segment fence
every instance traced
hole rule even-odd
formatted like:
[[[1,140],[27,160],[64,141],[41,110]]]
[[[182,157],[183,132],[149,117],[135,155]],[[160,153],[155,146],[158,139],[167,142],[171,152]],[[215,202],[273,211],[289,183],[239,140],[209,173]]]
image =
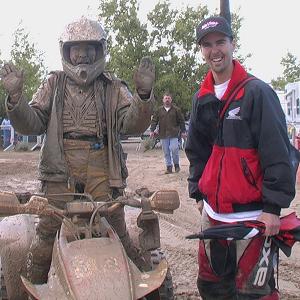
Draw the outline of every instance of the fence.
[[[29,138],[28,136],[20,135],[16,135],[16,133],[14,129],[11,125],[0,125],[1,133],[1,134],[3,137],[3,143],[5,146],[3,150],[4,151],[13,150],[18,142],[22,142],[26,145],[27,144],[28,146],[33,143],[29,143]],[[39,136],[34,136],[33,146],[29,149],[32,151],[36,150],[36,149],[41,147],[42,141],[43,136],[41,135]],[[10,132],[10,134],[9,145],[5,145],[4,140],[4,130],[9,130]]]

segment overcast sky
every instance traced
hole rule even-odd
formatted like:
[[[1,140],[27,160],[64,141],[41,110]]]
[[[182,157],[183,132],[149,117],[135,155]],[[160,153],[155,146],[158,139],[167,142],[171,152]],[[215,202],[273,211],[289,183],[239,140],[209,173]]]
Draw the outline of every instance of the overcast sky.
[[[247,66],[251,68],[253,74],[268,82],[273,78],[282,75],[281,59],[289,51],[300,59],[299,23],[300,17],[300,0],[230,0],[231,10],[235,11],[240,8],[240,14],[244,19],[240,33],[243,54],[252,53],[252,58],[247,61]],[[61,68],[58,43],[58,38],[66,24],[82,15],[86,15],[92,18],[96,18],[98,4],[98,0],[53,0],[49,1],[33,0],[5,0],[1,5],[0,32],[0,49],[2,53],[2,58],[6,59],[12,43],[12,35],[21,20],[24,26],[39,49],[45,52],[45,62],[49,70]],[[202,0],[198,1],[186,0],[170,0],[173,7],[180,8],[188,4],[194,6],[201,3],[207,5],[212,12],[219,7],[219,0]],[[141,15],[145,17],[146,13],[159,1],[139,0]]]

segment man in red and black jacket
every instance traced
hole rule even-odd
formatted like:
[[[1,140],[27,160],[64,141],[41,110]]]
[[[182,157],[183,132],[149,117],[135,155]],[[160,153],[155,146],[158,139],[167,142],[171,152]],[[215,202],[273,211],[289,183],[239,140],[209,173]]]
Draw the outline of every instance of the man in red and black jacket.
[[[281,209],[289,206],[295,194],[295,184],[290,157],[290,145],[287,133],[285,117],[276,94],[267,84],[247,73],[238,61],[233,59],[234,43],[232,31],[227,21],[221,17],[211,17],[201,22],[197,28],[197,41],[204,59],[211,68],[194,97],[186,149],[186,153],[190,162],[189,189],[190,197],[195,198],[202,215],[201,224],[203,229],[222,223],[257,219],[266,225],[265,237],[242,241],[216,241],[200,242],[199,251],[199,265],[198,288],[203,299],[279,299],[279,294],[275,287],[273,264],[273,257],[277,252],[269,237],[279,232]]]

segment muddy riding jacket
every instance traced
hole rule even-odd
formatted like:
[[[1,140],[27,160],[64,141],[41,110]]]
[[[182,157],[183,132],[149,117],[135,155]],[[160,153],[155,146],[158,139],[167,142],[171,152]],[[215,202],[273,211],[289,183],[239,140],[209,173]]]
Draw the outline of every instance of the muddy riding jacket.
[[[15,129],[19,132],[25,135],[38,135],[46,133],[42,147],[39,168],[39,179],[48,181],[61,182],[67,181],[69,177],[69,172],[64,155],[63,138],[63,134],[72,129],[72,125],[65,116],[70,109],[66,109],[65,95],[66,83],[66,73],[59,71],[51,73],[49,77],[43,82],[29,104],[22,94],[20,101],[13,108],[9,108],[9,96],[6,102],[6,107],[8,115]],[[105,110],[105,130],[107,142],[108,154],[108,161],[109,183],[111,188],[124,188],[127,175],[127,170],[120,142],[120,134],[142,134],[150,124],[154,98],[153,92],[151,92],[150,98],[146,100],[142,100],[136,92],[132,95],[125,84],[111,73],[105,72],[96,79],[94,83],[95,93],[95,106],[98,118],[102,115],[102,106]],[[105,88],[103,97],[97,94],[105,82]],[[102,120],[98,120],[97,125],[103,124]],[[98,133],[103,131],[96,128]],[[103,106],[102,101],[107,104]],[[90,115],[87,119],[89,122]]]
[[[261,209],[265,212],[279,215],[281,208],[288,207],[295,194],[295,183],[293,177],[292,168],[289,157],[290,145],[287,132],[285,117],[276,94],[267,84],[257,79],[249,81],[245,86],[238,91],[235,97],[225,112],[224,116],[220,121],[220,112],[229,96],[244,79],[250,76],[238,62],[234,60],[234,70],[226,91],[221,100],[216,98],[214,92],[214,80],[210,70],[199,90],[194,97],[191,117],[186,148],[186,153],[190,163],[189,190],[190,196],[198,201],[204,199],[216,213],[226,213],[250,211]]]

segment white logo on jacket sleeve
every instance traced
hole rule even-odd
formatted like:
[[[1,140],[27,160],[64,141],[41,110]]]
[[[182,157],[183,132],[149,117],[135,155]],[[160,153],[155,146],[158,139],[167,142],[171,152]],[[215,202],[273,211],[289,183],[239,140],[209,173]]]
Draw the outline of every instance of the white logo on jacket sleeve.
[[[236,107],[238,108],[233,109],[228,112],[228,115],[226,119],[237,120],[242,120],[241,116],[238,116],[238,115],[240,111],[240,107]]]

